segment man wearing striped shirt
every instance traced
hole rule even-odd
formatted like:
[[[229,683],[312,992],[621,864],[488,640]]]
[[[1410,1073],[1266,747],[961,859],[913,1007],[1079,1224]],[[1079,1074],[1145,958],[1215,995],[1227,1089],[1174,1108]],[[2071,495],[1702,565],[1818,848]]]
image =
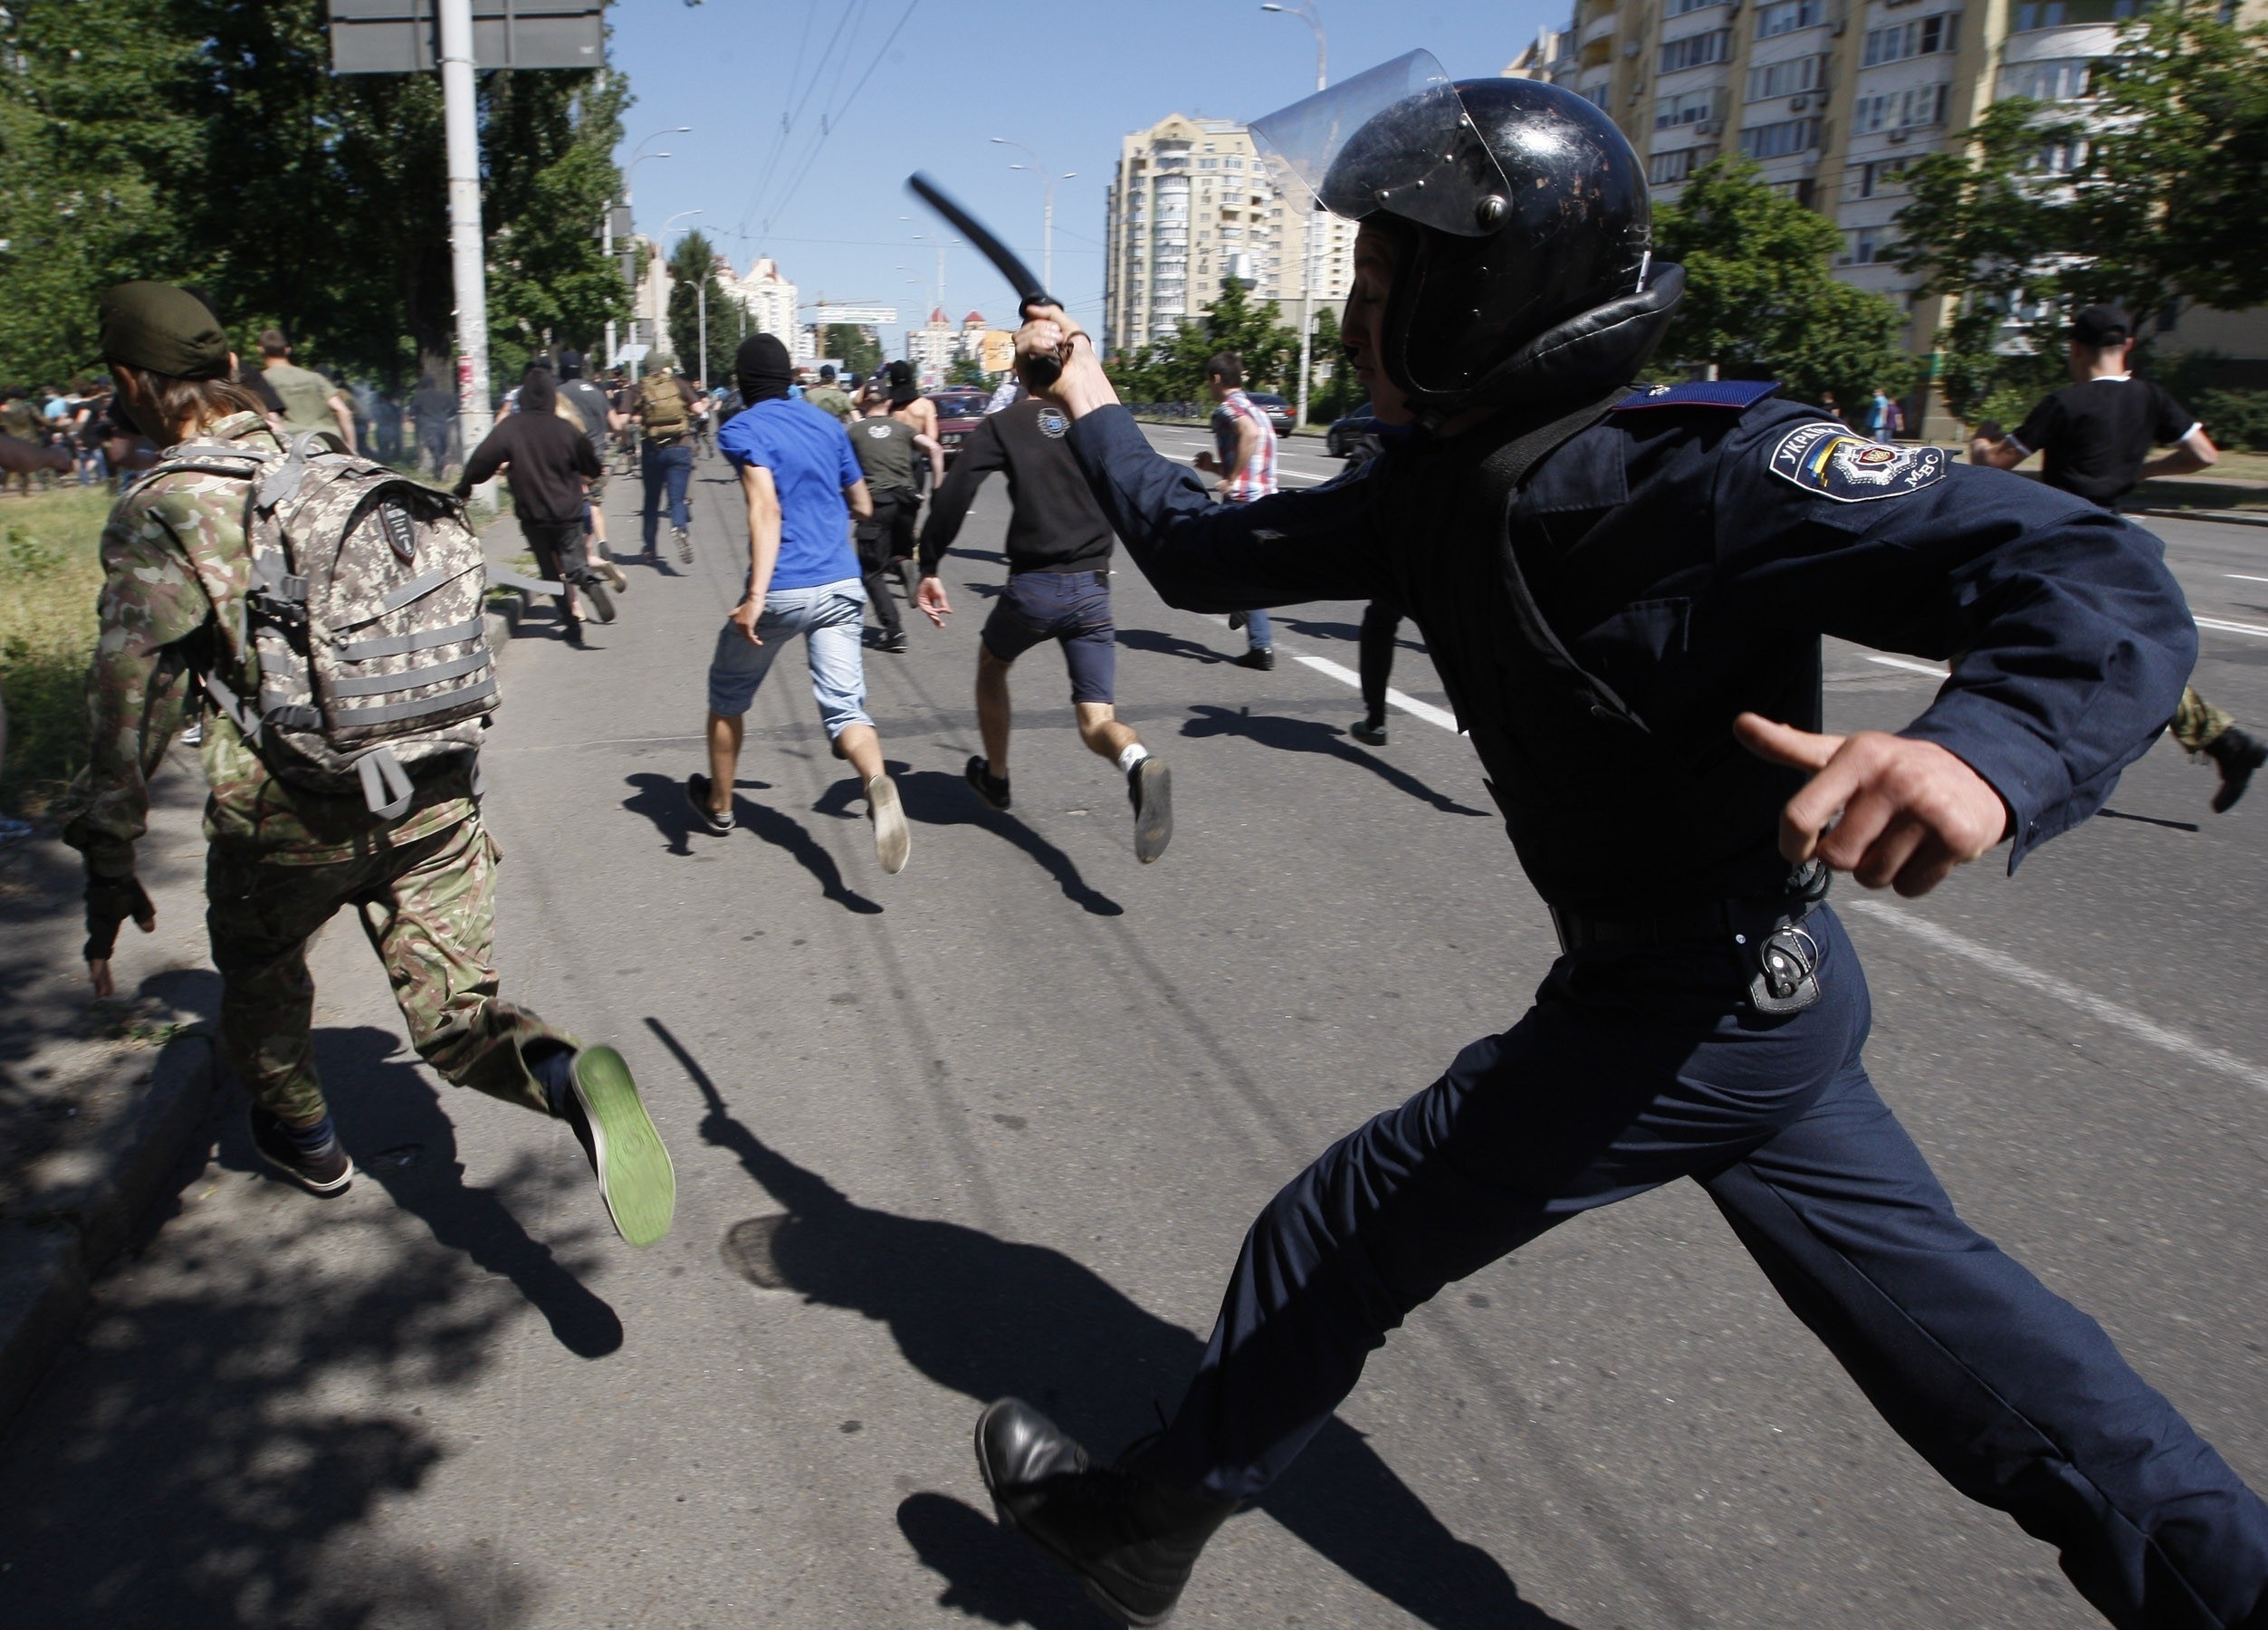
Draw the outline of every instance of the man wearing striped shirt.
[[[1218,405],[1211,420],[1217,452],[1200,452],[1194,467],[1220,476],[1216,490],[1224,503],[1240,506],[1278,492],[1276,466],[1277,438],[1269,419],[1244,391],[1241,359],[1234,352],[1213,355],[1207,366],[1209,386]],[[1273,669],[1272,628],[1267,611],[1258,609],[1230,615],[1230,628],[1246,631],[1249,647],[1237,665],[1263,671]]]

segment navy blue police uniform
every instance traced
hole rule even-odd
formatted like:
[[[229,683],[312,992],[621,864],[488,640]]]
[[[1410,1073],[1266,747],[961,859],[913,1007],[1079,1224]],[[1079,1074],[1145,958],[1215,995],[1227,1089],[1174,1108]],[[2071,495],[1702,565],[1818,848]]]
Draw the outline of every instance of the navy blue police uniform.
[[[1555,427],[1523,482],[1498,479],[1507,431],[1398,438],[1366,469],[1328,485],[1223,509],[1186,469],[1154,454],[1123,408],[1083,417],[1067,438],[1116,532],[1169,603],[1213,613],[1325,599],[1390,599],[1417,621],[1564,949],[1512,1029],[1471,1043],[1434,1084],[1336,1144],[1278,1194],[1249,1232],[1198,1376],[1144,1472],[1227,1501],[1253,1497],[1285,1468],[1347,1394],[1386,1333],[1441,1289],[1573,1216],[1685,1176],[1699,1182],[1780,1292],[1905,1439],[1957,1487],[2056,1547],[2073,1583],[2117,1625],[2234,1625],[2268,1611],[2268,1509],[2089,1320],[1965,1223],[1863,1068],[1870,1005],[1860,962],[1813,868],[1792,870],[1776,848],[1781,809],[1807,776],[1746,753],[1731,728],[1740,711],[1819,730],[1822,636],[1950,663],[1951,677],[1902,735],[1943,744],[1994,786],[2010,810],[2010,864],[2094,811],[2172,714],[2196,656],[2196,629],[2153,536],[2083,500],[1923,449],[1879,446],[1754,383],[1646,388]]]

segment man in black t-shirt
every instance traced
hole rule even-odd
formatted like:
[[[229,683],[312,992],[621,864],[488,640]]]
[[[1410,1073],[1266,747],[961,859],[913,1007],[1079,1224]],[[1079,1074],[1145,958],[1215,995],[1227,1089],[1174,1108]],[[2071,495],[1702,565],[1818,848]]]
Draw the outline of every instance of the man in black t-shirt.
[[[964,775],[981,801],[996,810],[1009,810],[1010,668],[1020,655],[1049,638],[1060,643],[1069,669],[1077,726],[1083,743],[1124,773],[1134,813],[1135,857],[1147,864],[1163,854],[1172,832],[1170,772],[1115,713],[1115,628],[1110,601],[1110,561],[1116,539],[1065,437],[1071,426],[1069,416],[1053,402],[1029,398],[983,419],[965,438],[949,475],[935,493],[920,542],[916,607],[939,628],[952,611],[937,571],[983,481],[995,470],[1007,473],[1013,513],[1004,544],[1010,575],[981,632],[975,696],[985,754],[969,759]]]
[[[2074,383],[2043,399],[2014,434],[1995,436],[1988,425],[1970,446],[1974,463],[2011,470],[2035,452],[2043,455],[2042,481],[2111,510],[2142,480],[2199,471],[2217,462],[2217,451],[2197,419],[2158,384],[2133,377],[2128,363],[2133,338],[2129,316],[2116,306],[2098,305],[2081,310],[2072,321],[2068,362]],[[2253,773],[2268,762],[2268,747],[2191,688],[2187,689],[2170,730],[2185,750],[2213,759],[2222,778],[2210,807],[2224,813],[2241,797]],[[2175,449],[2155,459],[2148,455],[2160,444]]]

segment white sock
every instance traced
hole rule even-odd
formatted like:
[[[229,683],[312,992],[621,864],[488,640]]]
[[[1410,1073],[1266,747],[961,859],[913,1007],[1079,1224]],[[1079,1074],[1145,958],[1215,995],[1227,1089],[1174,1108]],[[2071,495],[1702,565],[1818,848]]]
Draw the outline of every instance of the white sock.
[[[1129,773],[1138,765],[1151,756],[1146,747],[1137,742],[1125,748],[1118,756],[1115,763],[1123,773]]]

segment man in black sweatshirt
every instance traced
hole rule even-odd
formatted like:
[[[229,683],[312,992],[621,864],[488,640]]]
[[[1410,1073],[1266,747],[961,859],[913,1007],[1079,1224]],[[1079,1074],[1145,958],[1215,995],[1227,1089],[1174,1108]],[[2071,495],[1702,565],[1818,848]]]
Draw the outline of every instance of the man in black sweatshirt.
[[[1115,630],[1110,606],[1110,561],[1116,540],[1064,440],[1071,420],[1054,404],[1029,397],[983,419],[967,436],[946,480],[935,492],[921,538],[916,605],[939,628],[952,610],[936,572],[982,482],[994,471],[1006,471],[1013,509],[1005,545],[1010,575],[982,630],[975,696],[985,754],[969,761],[965,776],[984,803],[1004,811],[1011,804],[1007,758],[1011,714],[1008,674],[1018,657],[1048,638],[1059,642],[1067,658],[1079,735],[1089,750],[1115,762],[1126,776],[1134,812],[1136,858],[1147,864],[1163,854],[1172,832],[1170,772],[1115,714]]]
[[[469,457],[455,490],[460,499],[503,468],[518,521],[543,579],[567,586],[560,604],[567,640],[579,645],[581,637],[577,591],[587,597],[599,622],[612,622],[615,611],[602,581],[589,565],[584,544],[587,482],[599,477],[603,469],[588,434],[557,415],[557,389],[548,369],[532,368],[521,387],[516,410],[500,421]]]

